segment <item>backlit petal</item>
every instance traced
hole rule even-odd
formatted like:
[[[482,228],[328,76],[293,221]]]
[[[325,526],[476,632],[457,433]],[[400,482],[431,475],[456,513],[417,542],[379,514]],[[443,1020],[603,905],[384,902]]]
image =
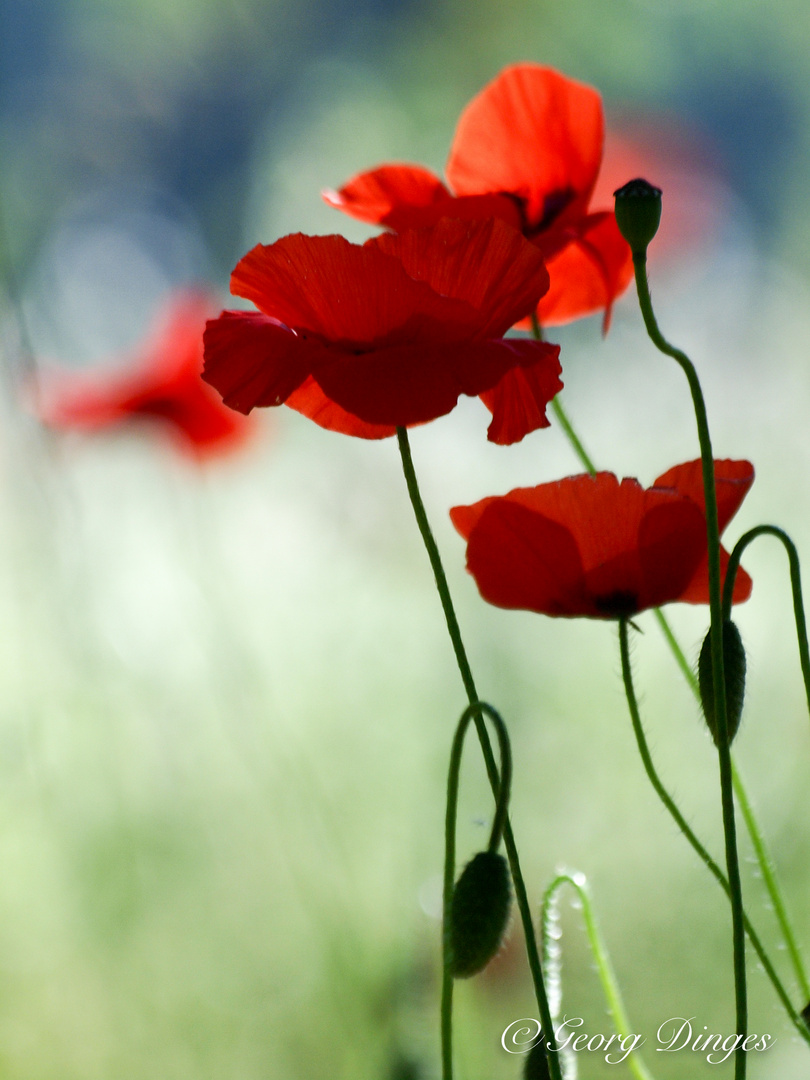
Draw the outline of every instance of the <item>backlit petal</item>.
[[[521,440],[529,433],[539,428],[550,426],[546,414],[546,407],[553,397],[561,390],[563,385],[560,379],[559,346],[542,343],[546,346],[542,357],[530,366],[515,367],[508,371],[492,389],[481,394],[480,398],[493,415],[487,434],[489,441],[502,445],[512,444]],[[518,340],[512,342],[514,347],[520,347],[523,343]]]
[[[548,287],[548,276],[541,251],[514,229],[498,218],[478,221],[440,220],[434,229],[408,231],[401,234],[386,234],[367,242],[366,247],[372,247],[399,260],[409,276],[428,283],[435,292],[464,302],[477,311],[477,334],[483,337],[499,337],[518,320],[532,311]]]
[[[601,99],[597,91],[548,68],[528,63],[507,67],[470,102],[460,116],[447,166],[447,177],[455,193],[462,195],[503,192],[517,196],[525,204],[525,227],[532,229],[569,215],[578,216],[585,211],[599,170],[604,133]]]

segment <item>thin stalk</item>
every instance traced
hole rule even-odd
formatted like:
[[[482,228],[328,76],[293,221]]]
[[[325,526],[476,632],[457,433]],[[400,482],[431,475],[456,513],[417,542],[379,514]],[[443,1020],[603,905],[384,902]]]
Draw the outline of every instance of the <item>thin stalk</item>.
[[[810,1001],[810,988],[794,932],[789,917],[774,863],[767,849],[763,834],[756,819],[744,782],[732,756],[731,763],[733,788],[750,837],[761,875],[778,921],[799,984],[806,999]],[[810,657],[801,591],[799,564],[796,549],[780,529],[767,529],[786,543],[790,563],[794,606],[801,665],[810,712]],[[664,613],[656,607],[654,614],[676,662],[699,705],[701,701],[698,680]],[[596,467],[579,438],[557,395],[553,400],[552,407],[579,460],[591,475],[595,474]],[[726,573],[726,597],[724,601],[724,616],[729,618],[731,593],[741,550],[735,563],[732,558]],[[533,334],[538,341],[543,339],[542,330],[535,314],[532,318]]]
[[[397,437],[407,489],[420,533],[431,565],[458,667],[470,705],[476,705],[479,700],[448,586],[439,551],[431,530],[419,489],[411,454],[407,430],[403,427],[397,427]],[[510,820],[507,815],[504,825],[504,842],[515,892],[515,896],[524,932],[528,961],[548,1051],[547,1057],[552,1080],[562,1080],[541,964],[532,922],[531,911]],[[474,720],[490,785],[496,798],[500,787],[500,780],[488,733],[480,710],[476,710]]]
[[[543,897],[541,921],[541,937],[545,943],[556,900],[556,893],[566,884],[570,885],[577,894],[581,904],[586,933],[604,995],[612,1018],[615,1032],[621,1038],[631,1034],[631,1029],[619,987],[604,940],[598,926],[585,874],[564,872],[557,875],[548,887]],[[627,1056],[627,1065],[637,1080],[653,1080],[647,1069],[639,1053],[634,1050]]]
[[[551,404],[553,412],[581,463],[588,473],[593,476],[597,471],[593,462],[572,425],[557,394],[552,400]],[[534,311],[531,316],[532,330],[533,337],[538,341],[544,340],[541,326],[537,315]]]
[[[744,1080],[746,1073],[746,1057],[742,1043],[747,1033],[747,994],[742,890],[737,847],[732,774],[728,728],[724,662],[719,529],[713,455],[704,398],[695,367],[683,352],[669,344],[659,330],[652,306],[646,271],[646,252],[633,254],[636,285],[640,307],[648,335],[659,350],[677,362],[687,378],[693,402],[700,446],[707,532],[708,568],[711,621],[710,634],[722,808],[728,878],[731,894],[733,959],[736,1013],[736,1033],[743,1037],[735,1051],[735,1080]]]
[[[458,723],[452,746],[448,773],[445,830],[445,854],[443,884],[443,929],[442,948],[443,970],[441,1006],[441,1038],[442,1080],[452,1080],[452,1005],[454,978],[451,969],[451,959],[449,947],[450,929],[455,881],[455,839],[460,769],[464,739],[471,719],[477,714],[486,713],[495,725],[500,747],[500,782],[488,849],[494,853],[499,845],[507,812],[511,787],[512,759],[509,738],[504,722],[495,709],[484,701],[467,705]]]
[[[731,894],[729,882],[720,868],[688,824],[664,786],[654,766],[642,725],[633,683],[628,640],[628,621],[622,618],[619,623],[619,632],[622,674],[628,706],[639,751],[647,775],[658,796],[693,849],[729,898]],[[800,1016],[793,1007],[789,997],[770,960],[749,918],[743,910],[743,923],[745,931],[782,1004],[800,1036],[810,1046],[810,1031]]]
[[[723,608],[724,618],[730,618],[733,591],[740,560],[745,549],[753,540],[762,535],[771,535],[781,541],[787,552],[789,563],[794,614],[801,667],[808,707],[810,712],[810,654],[802,593],[800,564],[797,549],[786,532],[776,526],[762,525],[750,530],[740,538],[732,551],[727,569],[723,600]]]

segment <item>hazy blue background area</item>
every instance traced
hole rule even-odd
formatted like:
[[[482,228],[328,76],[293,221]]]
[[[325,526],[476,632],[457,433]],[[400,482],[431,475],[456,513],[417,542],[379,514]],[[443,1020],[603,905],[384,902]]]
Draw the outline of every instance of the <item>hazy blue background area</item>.
[[[372,231],[323,205],[319,192],[382,160],[417,160],[441,172],[460,108],[505,64],[524,59],[552,65],[602,90],[611,139],[626,138],[666,191],[660,247],[651,254],[652,288],[663,330],[694,357],[704,381],[717,456],[750,458],[758,478],[728,537],[766,520],[781,525],[810,553],[810,368],[807,345],[810,328],[810,17],[803,2],[629,0],[386,2],[382,0],[0,0],[0,326],[4,365],[0,428],[0,1075],[5,1080],[310,1080],[428,1080],[438,1075],[438,900],[447,756],[464,697],[392,440],[367,443],[324,431],[287,409],[265,410],[259,436],[239,454],[199,467],[179,457],[152,427],[85,435],[45,432],[23,407],[31,363],[119,364],[173,286],[205,282],[227,303],[228,275],[242,253],[294,230],[364,238]],[[731,1076],[731,1065],[651,1052],[657,1026],[676,1014],[726,1034],[734,1029],[728,905],[660,807],[642,772],[623,698],[615,627],[490,609],[477,596],[448,507],[580,471],[562,432],[553,426],[508,449],[485,443],[486,410],[467,400],[451,415],[412,433],[413,452],[479,685],[511,726],[516,766],[512,817],[534,906],[558,866],[586,872],[635,1030],[649,1036],[646,1061],[657,1078]],[[737,618],[749,652],[749,696],[736,754],[781,874],[800,940],[810,943],[808,790],[810,731],[792,631],[784,555],[765,539],[744,558],[756,590]],[[698,453],[685,380],[646,341],[632,296],[624,297],[604,341],[597,317],[549,333],[562,343],[566,406],[598,464],[645,482]],[[716,755],[650,614],[633,646],[638,686],[653,753],[691,824],[718,856],[722,852]],[[504,1027],[535,1010],[515,927],[512,943],[487,974],[458,990],[458,1077],[506,1080],[521,1068],[498,1044]],[[775,1035],[776,1047],[749,1060],[750,1080],[806,1078],[810,1050],[793,1037],[766,979],[751,961],[751,1030]],[[576,910],[563,904],[564,1010],[595,1032],[610,1028]],[[486,842],[492,802],[471,740],[466,757],[458,830],[461,861]],[[743,838],[746,903],[800,1008],[800,1001]],[[674,607],[671,621],[693,660],[708,623],[706,610]],[[591,1055],[579,1065],[583,1078],[630,1074]]]

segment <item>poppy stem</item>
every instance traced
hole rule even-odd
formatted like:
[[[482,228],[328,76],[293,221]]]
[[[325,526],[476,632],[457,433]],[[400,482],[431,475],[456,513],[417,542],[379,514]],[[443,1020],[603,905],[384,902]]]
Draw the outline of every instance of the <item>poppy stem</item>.
[[[408,492],[419,530],[429,558],[459,670],[470,705],[476,706],[479,700],[448,586],[439,551],[431,530],[419,489],[410,449],[407,431],[404,427],[397,427],[397,438]],[[524,934],[528,961],[548,1051],[547,1058],[552,1080],[562,1080],[561,1072],[547,996],[532,919],[531,911],[510,821],[507,814],[503,826],[504,845],[506,851]],[[496,799],[500,788],[500,779],[491,744],[481,710],[476,707],[474,720],[490,784]]]
[[[499,845],[506,816],[511,785],[512,765],[511,749],[507,729],[498,712],[486,702],[475,702],[466,707],[457,726],[452,746],[448,773],[445,830],[445,855],[443,879],[443,925],[442,948],[443,969],[441,1007],[441,1036],[442,1080],[452,1080],[453,1073],[452,1056],[452,1007],[454,979],[451,968],[450,930],[455,882],[455,839],[460,767],[464,740],[471,718],[484,713],[490,717],[496,728],[500,751],[500,783],[488,850],[494,853]]]
[[[686,375],[692,398],[700,444],[707,532],[708,564],[711,622],[710,632],[713,693],[716,720],[722,808],[728,876],[731,894],[733,955],[736,1013],[736,1033],[742,1037],[735,1051],[735,1080],[744,1080],[746,1072],[746,1058],[743,1046],[747,1031],[747,996],[742,894],[736,836],[735,812],[728,726],[724,661],[719,529],[713,455],[704,398],[695,367],[683,352],[669,344],[659,330],[652,306],[646,270],[646,250],[633,254],[636,285],[640,307],[648,335],[659,350],[676,361]]]
[[[646,773],[654,789],[680,830],[726,894],[731,900],[731,889],[728,880],[717,863],[696,836],[662,783],[653,763],[641,721],[633,683],[628,638],[628,619],[620,619],[619,632],[622,674],[630,714],[638,747]],[[744,929],[778,996],[796,1029],[805,1042],[810,1044],[810,1031],[800,1016],[793,1007],[787,992],[777,974],[749,918],[743,910]]]
[[[596,475],[597,469],[572,425],[563,407],[559,393],[551,401],[552,410],[580,462],[591,476]],[[533,338],[538,341],[544,341],[542,329],[537,315],[534,311],[531,316]]]
[[[557,944],[560,937],[553,932],[558,919],[557,895],[563,886],[570,885],[576,893],[579,901],[586,933],[602,989],[613,1023],[614,1030],[621,1040],[632,1033],[616,976],[594,912],[592,900],[586,876],[579,872],[562,872],[555,877],[546,890],[542,901],[541,934],[547,973],[551,982],[552,957],[549,945],[553,939]],[[627,1058],[627,1066],[637,1080],[653,1080],[638,1051],[631,1050]],[[558,959],[554,976],[559,982],[561,965]]]

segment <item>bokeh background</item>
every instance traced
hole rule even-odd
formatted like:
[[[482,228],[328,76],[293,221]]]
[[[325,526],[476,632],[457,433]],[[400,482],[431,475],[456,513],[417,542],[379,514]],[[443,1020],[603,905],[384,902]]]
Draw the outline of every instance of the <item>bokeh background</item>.
[[[0,5],[0,243],[3,373],[0,466],[0,1076],[10,1080],[429,1079],[438,1075],[438,900],[446,761],[463,694],[392,441],[366,443],[323,431],[290,410],[267,411],[242,450],[201,465],[177,453],[157,424],[91,434],[45,430],[30,412],[31,376],[43,365],[119,371],[173,287],[204,282],[226,303],[228,272],[246,249],[292,231],[370,233],[322,204],[318,192],[381,160],[415,160],[441,171],[460,108],[502,65],[522,59],[551,64],[602,89],[610,129],[605,192],[641,169],[665,188],[665,223],[651,264],[658,315],[666,333],[694,355],[704,380],[717,455],[752,459],[759,478],[727,536],[764,521],[780,524],[809,552],[810,212],[810,17],[803,2],[662,0],[1,0]],[[657,1078],[731,1075],[731,1064],[709,1066],[700,1055],[651,1053],[656,1028],[670,1016],[695,1017],[696,1031],[733,1031],[727,904],[647,787],[623,701],[615,628],[486,608],[463,569],[463,546],[446,519],[449,506],[580,471],[560,429],[552,427],[509,449],[486,444],[484,407],[467,400],[450,416],[412,434],[413,451],[481,690],[510,723],[516,762],[513,820],[534,904],[558,866],[586,872],[634,1029],[648,1036],[647,1061]],[[782,552],[765,539],[745,557],[756,591],[737,619],[749,651],[749,695],[736,755],[777,863],[800,939],[810,944],[808,786],[810,743]],[[646,482],[698,452],[684,379],[647,344],[632,297],[623,298],[605,340],[597,317],[559,330],[568,410],[599,465]],[[646,725],[660,772],[713,852],[722,852],[716,758],[692,700],[650,615],[641,617],[633,654]],[[457,993],[459,1077],[517,1077],[520,1063],[499,1046],[506,1024],[535,1012],[516,930],[493,968]],[[806,1078],[809,1050],[793,1036],[763,975],[751,961],[751,1030],[773,1034],[776,1046],[750,1060],[750,1078]],[[577,910],[563,906],[564,1010],[592,1032],[610,1030]],[[458,846],[464,859],[485,841],[492,804],[474,749],[466,755]],[[746,904],[801,1006],[744,839]],[[674,607],[670,617],[691,659],[697,656],[707,611]],[[589,1054],[581,1076],[630,1075]]]

